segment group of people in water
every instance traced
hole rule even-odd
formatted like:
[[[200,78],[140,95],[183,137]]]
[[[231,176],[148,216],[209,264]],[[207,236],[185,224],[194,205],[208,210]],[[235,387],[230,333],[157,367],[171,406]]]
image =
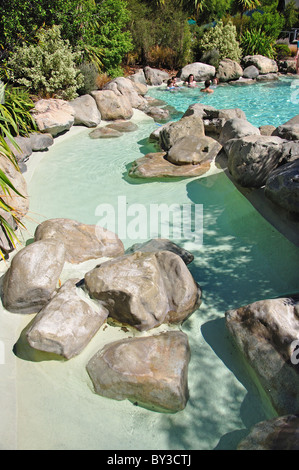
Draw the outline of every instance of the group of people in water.
[[[212,93],[214,92],[213,88],[214,88],[218,85],[219,81],[217,77],[214,77],[212,81],[208,79],[204,82],[204,88],[201,88],[200,91],[206,93]],[[168,80],[167,85],[167,90],[174,90],[180,86],[177,83],[177,77],[173,77]],[[190,74],[186,80],[184,81],[184,85],[190,87],[196,87],[198,86],[194,78],[194,74]]]

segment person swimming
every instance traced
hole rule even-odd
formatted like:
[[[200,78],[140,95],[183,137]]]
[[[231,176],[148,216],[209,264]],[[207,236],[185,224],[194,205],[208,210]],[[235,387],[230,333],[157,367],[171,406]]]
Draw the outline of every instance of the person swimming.
[[[189,87],[196,87],[197,85],[195,80],[194,79],[194,75],[192,74],[190,74],[185,82],[185,84]]]
[[[203,88],[199,91],[207,93],[212,93],[215,91],[210,88],[211,84],[211,81],[210,80],[206,80],[204,84],[205,84],[205,88]]]

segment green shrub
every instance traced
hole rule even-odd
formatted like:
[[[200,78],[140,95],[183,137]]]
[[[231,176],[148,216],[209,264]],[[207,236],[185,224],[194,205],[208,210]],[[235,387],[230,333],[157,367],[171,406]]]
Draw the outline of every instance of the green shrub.
[[[225,26],[222,21],[219,21],[214,28],[210,28],[203,36],[203,37],[199,43],[200,50],[202,54],[206,53],[209,51],[217,50],[219,53],[219,59],[221,60],[225,58],[228,58],[235,61],[240,62],[242,51],[240,47],[239,43],[236,38],[236,27],[229,21]]]
[[[275,41],[272,37],[267,35],[265,31],[259,30],[251,30],[253,31],[248,30],[244,32],[241,38],[241,45],[243,52],[243,56],[259,54],[272,59],[274,58],[274,49]]]
[[[97,84],[98,70],[94,63],[88,62],[82,62],[84,63],[80,64],[79,69],[83,77],[83,83],[82,87],[78,89],[78,93],[81,95],[85,94],[89,94],[92,91],[97,89]]]
[[[31,92],[44,97],[54,96],[64,99],[74,99],[77,95],[77,89],[83,85],[83,78],[76,66],[76,62],[81,54],[72,52],[68,41],[64,41],[60,35],[60,26],[54,26],[50,29],[42,29],[38,32],[37,37],[38,41],[36,45],[24,45],[15,49],[8,61],[8,66],[10,74],[10,79],[15,83],[26,86]]]

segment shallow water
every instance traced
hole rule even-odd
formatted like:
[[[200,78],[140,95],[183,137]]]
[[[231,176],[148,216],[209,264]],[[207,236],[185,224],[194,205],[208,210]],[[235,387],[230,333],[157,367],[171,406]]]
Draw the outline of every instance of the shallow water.
[[[0,322],[13,330],[14,321],[18,325],[13,333],[15,345],[15,388],[11,398],[16,408],[11,411],[10,429],[18,449],[122,449],[127,450],[150,449],[234,449],[255,423],[276,415],[248,368],[232,344],[225,328],[224,311],[264,298],[274,297],[298,291],[298,249],[266,221],[234,186],[224,172],[214,169],[200,178],[151,182],[131,179],[127,175],[129,164],[155,148],[147,143],[147,137],[157,125],[149,118],[137,119],[139,130],[114,140],[90,140],[88,129],[81,129],[72,137],[58,142],[44,154],[29,183],[30,209],[27,238],[32,238],[36,224],[45,218],[68,217],[87,223],[99,223],[99,204],[110,204],[117,214],[125,208],[119,205],[119,197],[124,198],[128,210],[135,203],[141,204],[148,216],[151,204],[203,205],[203,240],[173,239],[179,244],[192,252],[195,258],[189,268],[204,292],[202,305],[181,327],[188,334],[191,350],[191,359],[188,376],[190,397],[185,410],[173,415],[152,412],[135,406],[126,401],[118,402],[95,395],[85,367],[92,355],[106,343],[132,334],[110,326],[101,329],[82,353],[69,361],[46,360],[44,355],[26,348],[23,341],[24,330],[35,315],[23,316],[1,312]],[[138,227],[121,237],[126,248],[149,237],[151,228],[148,224],[146,233]],[[79,276],[97,263],[77,267]],[[68,265],[64,273],[66,279],[72,271]],[[134,232],[145,237],[133,239]],[[151,94],[159,95],[159,90],[150,90]],[[128,225],[133,218],[127,213]]]

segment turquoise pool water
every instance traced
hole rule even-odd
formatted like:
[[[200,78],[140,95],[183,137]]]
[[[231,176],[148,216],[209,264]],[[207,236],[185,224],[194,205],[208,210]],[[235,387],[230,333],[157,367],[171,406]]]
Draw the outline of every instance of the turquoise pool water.
[[[105,342],[125,337],[126,333],[111,327],[98,333],[85,350],[77,357],[65,362],[33,360],[21,355],[17,358],[17,394],[18,412],[17,425],[18,447],[22,449],[121,449],[134,451],[140,449],[180,449],[189,450],[234,449],[255,423],[272,417],[276,414],[228,337],[224,319],[225,311],[261,299],[282,295],[299,290],[298,273],[299,250],[267,222],[235,187],[223,172],[217,171],[193,179],[170,181],[147,181],[129,179],[127,172],[131,162],[154,149],[146,140],[157,124],[153,121],[139,116],[137,120],[138,130],[113,140],[89,139],[89,129],[81,129],[73,136],[58,142],[45,153],[28,184],[31,222],[28,220],[28,238],[32,237],[36,224],[45,218],[68,217],[87,223],[99,222],[98,208],[100,204],[111,204],[117,212],[120,197],[125,197],[128,207],[137,202],[148,210],[152,203],[203,205],[203,243],[185,239],[174,240],[194,254],[195,259],[189,267],[194,277],[203,289],[202,305],[181,328],[188,334],[192,355],[188,374],[190,398],[184,411],[173,415],[154,413],[128,403],[105,399],[95,395],[85,369],[86,362]],[[290,93],[290,81],[283,81],[280,88],[277,83],[261,84],[254,88],[219,87],[212,96],[200,96],[201,100],[219,108],[241,107],[254,124],[279,124],[299,113],[286,100]],[[182,112],[198,98],[195,91],[171,94],[152,88],[148,94],[166,99]],[[124,237],[125,248],[144,240]],[[280,104],[273,108],[274,96]],[[172,101],[184,95],[183,102]]]
[[[164,100],[169,104],[176,108],[179,112],[184,113],[190,104],[198,102],[210,105],[218,109],[241,108],[245,113],[247,118],[253,125],[258,126],[269,124],[277,126],[285,122],[294,116],[298,114],[299,104],[299,78],[290,78],[286,77],[276,81],[261,82],[254,85],[230,85],[226,84],[215,87],[213,94],[200,93],[201,84],[198,88],[192,89],[183,86],[175,91],[169,91],[165,90],[165,86],[158,88],[153,88],[149,91],[149,95]]]

